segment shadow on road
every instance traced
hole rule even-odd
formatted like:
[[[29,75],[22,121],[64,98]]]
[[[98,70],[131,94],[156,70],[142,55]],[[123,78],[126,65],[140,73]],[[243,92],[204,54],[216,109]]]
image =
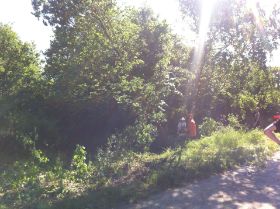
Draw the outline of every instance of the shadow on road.
[[[220,208],[243,209],[263,208],[267,209],[274,208],[280,208],[280,154],[278,152],[267,164],[264,168],[258,168],[246,167],[238,169],[234,171],[229,171],[223,174],[213,176],[207,179],[189,184],[184,187],[165,191],[166,192],[153,196],[148,200],[123,208],[136,209],[181,209],[185,208],[198,209]]]

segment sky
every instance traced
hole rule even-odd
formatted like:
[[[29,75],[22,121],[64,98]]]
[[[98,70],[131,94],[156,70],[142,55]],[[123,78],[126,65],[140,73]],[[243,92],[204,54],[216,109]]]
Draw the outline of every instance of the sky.
[[[0,0],[0,22],[2,23],[11,25],[13,30],[17,33],[22,41],[27,42],[35,42],[36,47],[39,51],[43,51],[49,47],[49,43],[52,35],[52,28],[44,26],[44,24],[31,14],[32,10],[31,0]]]
[[[12,29],[17,33],[22,41],[29,42],[34,42],[38,51],[42,52],[49,47],[49,43],[52,37],[52,29],[46,26],[40,21],[35,17],[31,14],[32,10],[31,0],[0,0],[0,22],[2,23],[11,25]],[[157,15],[161,18],[166,20],[171,25],[175,32],[182,36],[186,36],[194,38],[194,36],[187,26],[181,18],[179,10],[179,3],[175,0],[118,0],[122,3],[130,6],[134,6],[138,7],[145,6],[151,7]],[[280,59],[276,59],[280,57],[280,50],[275,51],[272,59],[269,63],[269,65],[274,66],[280,66]],[[268,8],[271,7],[273,2],[278,0],[264,0],[264,6]],[[194,40],[189,40],[187,41],[191,42]]]

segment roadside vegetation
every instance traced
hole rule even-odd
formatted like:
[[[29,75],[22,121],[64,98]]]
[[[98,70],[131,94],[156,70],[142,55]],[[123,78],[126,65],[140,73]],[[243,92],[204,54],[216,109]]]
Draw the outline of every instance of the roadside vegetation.
[[[188,45],[185,40],[193,36],[181,37],[173,31],[168,23],[155,15],[151,9],[124,7],[114,0],[32,0],[33,15],[53,29],[54,35],[49,47],[44,53],[45,60],[41,61],[35,45],[23,42],[9,25],[0,24],[0,209],[87,209],[110,208],[139,200],[159,191],[243,165],[262,166],[277,148],[275,144],[265,138],[261,130],[273,121],[271,116],[280,109],[280,68],[267,66],[267,61],[271,53],[278,48],[280,23],[280,5],[275,5],[271,11],[263,10],[261,6],[246,0],[217,0],[209,24],[202,24],[202,0],[179,0],[180,7],[188,27],[201,38],[199,31],[200,25],[208,26],[201,31],[208,31],[200,44]],[[197,137],[192,140],[177,135],[177,125],[180,118],[186,117],[191,112],[197,125]]]
[[[167,149],[159,154],[148,152],[141,153],[113,151],[109,148],[99,151],[94,158],[90,159],[83,146],[77,145],[70,164],[66,164],[59,158],[48,158],[41,150],[32,150],[31,156],[26,156],[25,160],[16,160],[11,164],[1,167],[0,187],[1,191],[1,208],[52,209],[56,208],[73,209],[84,208],[92,209],[117,207],[119,205],[136,201],[167,188],[173,187],[196,179],[205,178],[213,174],[244,165],[264,166],[266,161],[277,149],[277,145],[266,139],[261,131],[257,130],[247,132],[229,127],[225,127],[209,136],[204,137],[198,140],[187,141],[173,149]]]

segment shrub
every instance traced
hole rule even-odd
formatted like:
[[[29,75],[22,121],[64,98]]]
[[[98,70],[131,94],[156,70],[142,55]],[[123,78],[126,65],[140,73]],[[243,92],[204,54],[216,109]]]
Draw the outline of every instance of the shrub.
[[[78,145],[77,145],[75,150],[73,156],[71,164],[71,167],[75,174],[77,178],[84,178],[88,171],[88,166],[86,162],[86,157],[87,153],[84,146]]]
[[[173,149],[168,149],[161,154],[128,152],[114,152],[111,144],[108,149],[103,150],[99,150],[93,165],[86,163],[86,152],[83,146],[77,145],[76,149],[74,153],[70,169],[66,168],[61,161],[47,161],[42,152],[38,151],[33,153],[34,159],[25,163],[19,162],[4,171],[0,176],[0,184],[1,192],[5,194],[2,198],[0,195],[1,207],[14,208],[98,208],[111,208],[123,201],[136,200],[147,196],[151,193],[188,181],[213,174],[239,165],[251,163],[261,165],[277,149],[277,145],[271,141],[266,139],[262,133],[258,130],[247,132],[240,130],[235,130],[231,127],[226,127],[214,133],[210,136],[197,140],[188,142],[184,146]]]
[[[115,147],[110,147],[117,151],[117,150],[121,151],[129,151],[127,150],[138,152],[148,151],[150,145],[154,140],[155,130],[156,128],[151,124],[146,124],[145,122],[141,121],[137,121],[134,125],[130,126],[128,126],[125,130],[118,134],[113,135],[109,140],[109,143]]]
[[[229,126],[237,130],[243,129],[244,128],[241,124],[237,116],[233,114],[229,114],[227,117],[228,123]]]
[[[203,136],[209,136],[214,132],[219,130],[223,125],[222,123],[218,122],[211,118],[206,117],[205,119],[204,117],[203,123],[200,125],[199,126],[200,134]]]

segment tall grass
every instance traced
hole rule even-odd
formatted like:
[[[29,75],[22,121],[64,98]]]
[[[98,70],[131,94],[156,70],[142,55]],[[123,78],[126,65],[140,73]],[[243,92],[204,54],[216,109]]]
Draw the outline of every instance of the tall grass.
[[[266,139],[261,131],[255,130],[250,132],[236,131],[231,128],[225,128],[209,136],[196,141],[187,142],[182,146],[175,149],[168,149],[161,154],[128,152],[119,154],[111,150],[107,150],[100,151],[93,161],[86,161],[87,155],[83,147],[77,146],[71,165],[68,168],[59,158],[56,161],[48,160],[41,151],[33,151],[33,158],[26,161],[18,161],[11,166],[2,168],[3,171],[0,177],[0,208],[35,209],[52,209],[57,208],[71,209],[86,208],[90,209],[107,208],[113,207],[121,203],[125,203],[131,201],[136,201],[162,189],[178,185],[184,182],[199,178],[203,178],[213,174],[245,164],[263,165],[267,158],[277,150],[277,146],[272,142]]]
[[[277,147],[276,145],[264,138],[263,134],[259,131],[256,130],[251,132],[246,133],[243,131],[236,131],[230,128],[226,128],[208,137],[206,137],[198,141],[195,141],[188,143],[182,153],[181,165],[187,169],[193,170],[201,175],[207,175],[208,173],[219,172],[223,170],[230,169],[236,166],[241,165],[245,163],[256,164],[260,164],[264,162],[272,153],[276,151]]]

